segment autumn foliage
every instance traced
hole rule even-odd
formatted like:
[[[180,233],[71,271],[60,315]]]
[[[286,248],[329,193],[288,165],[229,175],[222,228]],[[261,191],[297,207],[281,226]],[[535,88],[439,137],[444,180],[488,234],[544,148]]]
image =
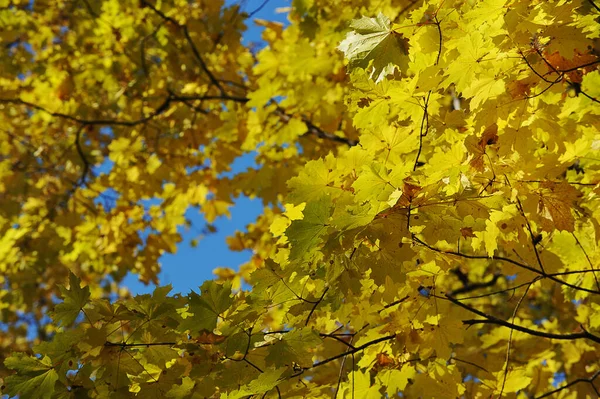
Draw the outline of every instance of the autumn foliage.
[[[24,398],[396,398],[594,398],[600,396],[600,248],[600,3],[596,0],[294,0],[287,10],[290,26],[259,20],[236,4],[224,5],[222,0],[0,0],[0,349],[2,394]],[[209,225],[242,195],[258,198],[265,205],[262,216],[227,241],[232,250],[252,249],[252,260],[236,269],[221,268],[195,292],[173,294],[168,286],[134,298],[118,285],[129,271],[145,282],[157,282],[161,254],[176,252],[189,209],[198,209]],[[262,24],[267,47],[259,51],[241,43],[242,33],[250,23]],[[258,167],[231,175],[231,163],[239,156],[254,156]]]

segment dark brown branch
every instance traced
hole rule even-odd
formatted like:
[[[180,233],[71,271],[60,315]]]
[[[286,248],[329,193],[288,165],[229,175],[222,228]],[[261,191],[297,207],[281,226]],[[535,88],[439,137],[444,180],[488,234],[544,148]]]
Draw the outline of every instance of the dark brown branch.
[[[599,103],[600,103],[600,100],[597,99],[589,95],[580,89],[579,88],[579,93],[583,95],[594,102]]]
[[[589,66],[592,66],[596,64],[600,63],[600,59],[584,64],[578,66],[563,70],[561,70],[561,72],[566,73],[574,71],[581,68],[585,68]]]
[[[48,110],[41,106],[19,99],[0,99],[0,103],[5,103],[23,105],[27,106],[55,117],[59,117],[68,120],[85,125],[108,125],[129,126],[133,126],[144,123],[165,112],[169,107],[173,100],[171,97],[167,97],[160,106],[147,116],[137,120],[127,121],[100,119],[83,119],[70,115]]]
[[[303,302],[317,305],[320,301],[321,300],[313,301],[309,300],[296,293],[286,282],[284,278],[280,276],[271,268],[267,269],[270,270],[283,284],[297,299]],[[326,289],[325,292],[327,291]]]
[[[419,165],[419,159],[422,151],[423,143],[423,139],[427,134],[429,125],[428,118],[428,105],[430,97],[431,91],[429,91],[425,100],[424,107],[424,111],[420,126],[419,139],[419,145],[418,149],[413,168],[413,171],[415,171]]]
[[[189,101],[202,101],[215,100],[232,101],[241,103],[245,103],[249,101],[249,98],[243,97],[238,97],[226,95],[214,95],[192,96],[184,96],[173,94],[171,99],[174,101],[182,101],[180,102]]]
[[[430,96],[432,91],[430,90],[424,103],[424,111],[420,127],[419,140],[419,145],[413,169],[415,172],[420,163],[419,160],[422,151],[423,143],[423,138],[428,135],[429,124],[428,103],[429,105]],[[438,51],[435,63],[433,64],[436,66],[438,65],[441,55],[442,51],[443,39],[440,22],[435,15],[435,21],[434,25],[436,26],[438,33]],[[410,218],[410,211],[409,213],[409,220]]]
[[[355,349],[355,347],[350,343],[346,341],[338,336],[330,334],[328,334],[320,333],[319,335],[324,338],[330,338],[335,340],[343,344],[351,349]],[[355,337],[351,336],[350,339],[351,340]]]
[[[559,279],[553,274],[548,274],[528,265],[519,262],[512,259],[500,256],[493,256],[471,255],[453,251],[445,251],[434,247],[422,241],[413,234],[413,240],[431,250],[442,254],[446,254],[461,257],[467,259],[488,259],[506,262],[537,274],[544,278],[548,278],[553,281],[576,290],[596,294],[600,294],[600,291],[593,290],[578,286]]]
[[[85,7],[89,13],[91,15],[95,18],[99,18],[99,16],[93,9],[87,0],[82,0],[82,3],[83,1]]]
[[[309,129],[309,133],[321,138],[348,145],[350,147],[356,146],[358,143],[358,141],[338,136],[332,133],[327,132],[323,130],[315,125],[307,118],[303,117],[302,119],[303,121]]]
[[[385,305],[383,309],[387,309],[394,306],[402,303],[408,299],[409,299],[409,295],[406,295],[406,296],[398,300],[397,300]]]
[[[489,315],[471,306],[463,303],[459,300],[447,294],[445,297],[453,303],[479,316],[484,317],[484,319],[475,319],[463,320],[463,323],[467,325],[484,324],[494,324],[502,326],[531,335],[545,338],[561,340],[566,340],[587,339],[600,344],[600,337],[594,335],[584,330],[582,333],[561,334],[553,333],[536,330],[514,324],[491,315]]]
[[[119,347],[123,348],[134,347],[141,347],[162,346],[173,346],[178,344],[175,342],[169,342],[147,343],[121,343],[107,342],[109,341],[105,342],[104,346],[111,347]]]
[[[262,4],[260,5],[255,9],[249,13],[247,18],[250,19],[252,18],[259,12],[268,4],[270,0],[264,0]]]
[[[438,39],[439,43],[438,52],[435,63],[434,65],[438,65],[441,56],[442,50],[443,39],[442,35],[441,26],[440,27],[441,21],[437,20],[437,16],[436,14],[434,21],[435,19],[435,25],[437,29],[438,33]]]
[[[263,370],[261,369],[257,366],[248,360],[244,357],[244,359],[241,359],[245,362],[257,370],[258,372],[263,373]]]
[[[292,378],[296,377],[302,374],[304,371],[318,367],[331,362],[338,359],[358,352],[363,350],[368,347],[383,342],[388,341],[396,337],[396,334],[392,335],[384,336],[368,342],[364,344],[353,349],[347,351],[333,356],[323,360],[315,363],[309,367],[303,368],[303,370],[289,377]]]
[[[350,148],[358,144],[358,140],[353,140],[343,137],[338,136],[332,133],[327,132],[323,130],[310,121],[308,118],[303,116],[302,120],[308,128],[308,132],[305,134],[311,134],[321,138],[348,145]],[[271,103],[275,104],[276,108],[275,113],[280,117],[282,121],[287,122],[293,118],[293,116],[285,112],[286,111],[282,108],[272,100]]]
[[[344,357],[342,360],[340,367],[340,369],[338,375],[338,380],[336,386],[334,395],[333,399],[337,399],[337,397],[341,383],[343,377],[343,373],[347,357]],[[352,337],[351,340],[352,343],[352,339],[355,337]]]
[[[399,17],[411,9],[415,4],[419,2],[419,0],[412,0],[410,3],[401,10],[400,11],[396,17],[396,19],[397,21]]]
[[[600,290],[600,283],[596,274],[593,270],[594,270],[594,268],[590,258],[586,251],[577,237],[573,231],[572,235],[576,241],[577,244],[584,254],[585,257],[591,269],[596,283],[596,287]]]
[[[576,185],[594,187],[598,185],[597,183],[585,183],[568,181],[564,181],[544,180],[546,181],[538,180],[516,180],[520,182],[531,183],[550,183],[559,184],[564,182],[565,183],[572,185]]]
[[[531,64],[521,50],[519,50],[519,55],[520,53],[521,57],[528,67],[534,74],[547,83],[551,83],[552,85],[558,82],[559,80],[552,81],[545,78],[544,76],[537,72],[537,71]],[[562,75],[558,78],[562,80]],[[542,59],[547,63],[543,56]]]
[[[499,396],[501,398],[503,395],[508,374],[509,369],[510,355],[512,344],[512,340],[514,329],[511,329],[509,335],[507,346],[507,350],[506,355],[504,371],[502,384]],[[520,299],[518,301],[513,311],[511,323],[515,324],[514,323],[518,310],[530,289],[533,282],[528,285]]]
[[[248,102],[247,98],[240,97],[222,96],[214,96],[210,95],[204,96],[187,96],[169,95],[164,100],[159,107],[158,107],[148,115],[140,119],[127,121],[110,119],[83,119],[70,115],[58,112],[51,111],[41,106],[19,99],[0,99],[0,103],[14,104],[27,106],[55,117],[59,117],[68,120],[84,125],[88,125],[92,126],[97,125],[110,126],[108,125],[121,126],[134,126],[145,123],[160,115],[169,109],[172,103],[177,102],[185,103],[188,101],[218,100],[227,101],[233,101],[243,103]]]
[[[488,293],[484,294],[465,297],[460,298],[461,301],[465,300],[474,299],[479,299],[484,297],[496,295],[512,291],[514,292],[515,290],[524,286],[532,284],[543,278],[543,276],[536,276],[534,279],[528,282],[524,283],[514,286],[501,290]]]
[[[594,380],[600,375],[600,370],[594,373],[591,377],[587,378],[581,378],[574,380],[567,384],[561,387],[534,398],[536,399],[540,399],[548,397],[553,395],[561,391],[579,383],[589,383],[592,387],[596,394],[600,397],[600,393],[594,384]]]
[[[487,373],[492,374],[487,369],[473,362],[467,361],[459,358],[453,357],[452,357],[448,360],[454,360],[454,361],[467,364],[477,368]]]
[[[530,239],[533,247],[537,262],[540,267],[542,274],[546,274],[538,251],[535,237],[528,219],[525,214],[525,212],[521,203],[519,199],[517,197],[517,203],[521,214],[525,220],[527,229],[530,236]]]
[[[482,282],[474,283],[469,281],[462,287],[452,291],[449,295],[455,296],[459,294],[468,293],[479,289],[491,287],[495,285],[500,277],[505,277],[500,274],[494,274],[491,280],[486,282]]]
[[[219,82],[214,75],[210,70],[201,55],[198,49],[194,43],[190,35],[187,25],[182,25],[178,23],[174,18],[169,17],[147,1],[146,0],[142,0],[142,4],[146,6],[159,16],[166,21],[170,22],[178,28],[182,30],[186,40],[191,48],[195,58],[204,72],[205,72],[209,79],[212,84],[217,87],[221,94],[225,96],[225,91]]]

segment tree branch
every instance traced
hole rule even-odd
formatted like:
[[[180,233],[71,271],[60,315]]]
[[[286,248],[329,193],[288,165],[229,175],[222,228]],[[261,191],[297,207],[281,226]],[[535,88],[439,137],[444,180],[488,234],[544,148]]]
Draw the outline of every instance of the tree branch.
[[[147,343],[117,343],[106,341],[108,342],[105,342],[104,346],[111,347],[119,347],[123,348],[134,347],[141,347],[162,346],[172,346],[177,345],[177,342],[169,342]]]
[[[530,329],[498,318],[487,314],[471,306],[464,304],[457,299],[447,294],[445,297],[453,303],[479,316],[484,317],[484,319],[475,319],[463,320],[463,323],[468,325],[483,324],[494,324],[506,327],[535,336],[552,339],[563,340],[587,339],[600,344],[600,337],[594,335],[584,330],[582,333],[560,334],[553,333]]]
[[[445,251],[434,247],[422,241],[413,234],[413,240],[431,250],[439,253],[451,255],[469,259],[488,259],[501,261],[509,263],[542,276],[544,278],[548,278],[553,281],[576,290],[596,294],[600,294],[600,291],[588,289],[584,287],[580,287],[559,279],[555,275],[557,274],[548,274],[528,265],[519,262],[512,259],[500,256],[493,256],[471,255],[453,251]]]
[[[0,103],[14,104],[27,106],[52,116],[62,118],[68,120],[84,125],[100,125],[107,126],[111,125],[118,126],[134,126],[145,123],[160,115],[169,109],[172,103],[179,102],[185,103],[188,101],[218,100],[227,101],[232,101],[244,103],[249,100],[243,97],[219,96],[212,95],[200,96],[181,96],[173,94],[166,97],[159,107],[154,110],[148,115],[140,119],[127,121],[108,119],[83,119],[70,115],[58,112],[51,111],[39,105],[20,99],[0,99]]]
[[[225,96],[226,92],[221,85],[214,75],[210,70],[202,57],[198,49],[194,43],[190,35],[187,25],[183,25],[178,23],[175,19],[169,17],[147,1],[146,0],[142,0],[142,4],[146,6],[159,16],[166,21],[170,22],[178,28],[182,30],[186,40],[191,48],[195,58],[204,72],[205,72],[209,79],[212,84],[217,87],[221,94]]]
[[[600,393],[594,384],[594,380],[600,375],[600,370],[594,373],[591,377],[587,378],[580,378],[573,381],[561,387],[534,398],[536,399],[540,399],[548,397],[553,395],[559,392],[572,386],[582,382],[589,383],[592,387],[596,394],[600,397]]]

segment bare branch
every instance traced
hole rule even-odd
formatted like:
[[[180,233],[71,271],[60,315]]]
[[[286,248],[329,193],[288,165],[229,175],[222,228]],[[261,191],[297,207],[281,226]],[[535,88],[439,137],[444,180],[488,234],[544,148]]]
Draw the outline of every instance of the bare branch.
[[[464,304],[459,300],[447,294],[445,297],[453,303],[479,316],[484,317],[484,319],[475,319],[463,320],[463,323],[468,325],[483,324],[494,324],[506,327],[535,336],[552,339],[563,340],[587,339],[600,344],[600,337],[594,335],[584,330],[582,333],[560,334],[535,330],[512,323],[487,314],[469,305]]]
[[[561,391],[579,383],[589,383],[592,387],[597,395],[600,397],[600,393],[597,389],[594,384],[594,380],[600,375],[600,370],[594,373],[591,377],[587,378],[581,378],[574,380],[567,384],[561,387],[546,393],[542,395],[535,398],[536,399],[540,399],[548,397],[560,392]]]

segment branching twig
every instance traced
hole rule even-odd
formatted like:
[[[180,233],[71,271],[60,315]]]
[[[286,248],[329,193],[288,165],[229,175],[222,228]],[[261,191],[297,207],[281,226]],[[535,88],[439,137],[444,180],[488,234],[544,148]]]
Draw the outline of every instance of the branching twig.
[[[600,12],[600,7],[598,5],[597,6],[593,0],[588,0],[589,2],[592,6],[593,7],[599,12]]]
[[[178,28],[182,30],[185,38],[189,45],[192,50],[194,57],[202,69],[208,77],[210,81],[219,91],[221,95],[226,96],[226,93],[220,83],[213,74],[208,67],[191,37],[187,25],[183,25],[156,8],[156,7],[145,0],[141,0],[142,4],[148,7],[156,14],[166,21],[171,23]]]
[[[332,133],[327,132],[322,129],[314,124],[311,120],[303,116],[302,119],[308,129],[307,134],[315,135],[316,137],[348,145],[350,147],[356,146],[358,143],[358,141],[343,137],[338,136]],[[293,118],[293,116],[285,112],[285,110],[273,101],[270,103],[275,103],[276,107],[275,113],[281,118],[281,120],[287,123]]]
[[[594,268],[590,258],[586,251],[577,237],[573,231],[572,235],[576,241],[577,244],[584,254],[585,257],[592,271],[598,290],[600,290],[600,284],[597,276],[594,270]]]
[[[535,330],[512,323],[487,314],[469,305],[467,305],[447,294],[445,297],[453,303],[479,316],[484,317],[484,319],[475,319],[463,320],[463,323],[468,325],[483,324],[494,324],[506,327],[535,336],[552,339],[563,340],[587,339],[600,344],[600,337],[594,335],[584,330],[582,333],[560,334]]]
[[[504,276],[500,274],[494,274],[492,279],[490,281],[478,283],[474,283],[467,281],[467,283],[462,287],[452,291],[449,295],[455,296],[459,294],[468,293],[479,289],[491,287],[495,285],[500,277]]]
[[[501,389],[498,398],[502,397],[506,382],[508,374],[510,357],[510,353],[512,344],[512,340],[514,329],[511,329],[509,335],[506,354],[504,374]],[[528,285],[523,294],[517,303],[513,312],[512,317],[512,321],[513,325],[519,308],[522,302],[526,296],[533,282]]]
[[[105,342],[104,346],[111,347],[118,347],[122,348],[135,347],[141,347],[162,346],[172,346],[177,345],[177,342],[169,342],[147,343],[128,343],[130,344],[123,342],[124,343],[107,342],[109,341]]]
[[[556,276],[561,274],[552,273],[548,274],[530,266],[512,259],[500,256],[493,256],[471,255],[466,254],[454,251],[447,251],[436,248],[422,241],[413,234],[413,240],[418,243],[433,251],[444,254],[456,256],[468,259],[483,259],[503,261],[514,265],[537,274],[545,278],[547,278],[555,282],[573,289],[594,294],[600,294],[600,291],[589,289],[584,287],[580,287],[557,278]]]
[[[567,384],[561,387],[546,393],[542,395],[535,398],[536,399],[540,399],[548,397],[560,392],[561,391],[579,383],[589,383],[592,387],[596,394],[600,397],[600,393],[594,384],[594,380],[600,375],[600,370],[594,373],[591,377],[587,378],[581,378],[574,380]]]

